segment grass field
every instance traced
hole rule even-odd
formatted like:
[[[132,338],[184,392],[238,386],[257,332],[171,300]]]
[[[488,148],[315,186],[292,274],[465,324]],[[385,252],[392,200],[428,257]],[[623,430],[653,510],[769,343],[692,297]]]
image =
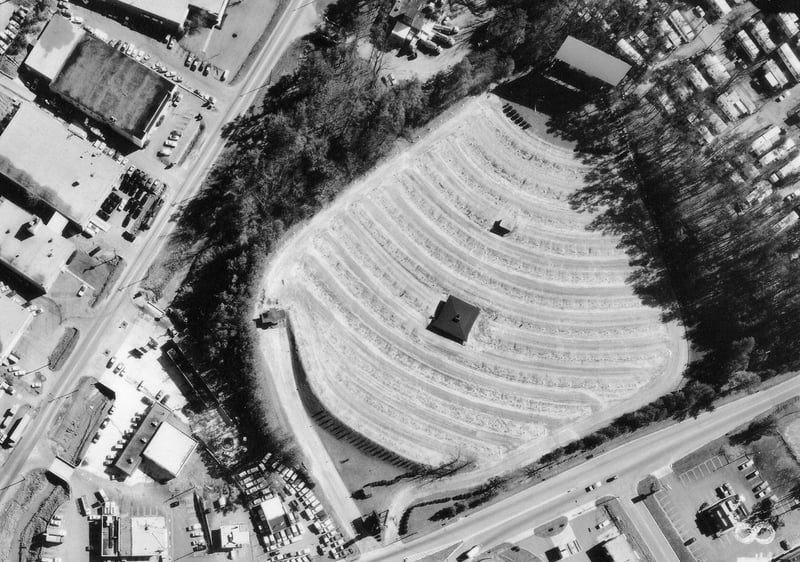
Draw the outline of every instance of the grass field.
[[[312,389],[329,410],[359,433],[411,460],[435,465],[455,457],[475,459],[479,464],[499,463],[505,453],[528,446],[539,452],[656,397],[677,384],[687,353],[679,328],[661,323],[658,310],[644,307],[625,281],[633,273],[616,239],[586,229],[594,216],[571,210],[568,196],[582,186],[587,169],[571,150],[518,128],[503,114],[499,98],[484,97],[471,102],[409,151],[390,161],[354,187],[285,245],[267,272],[266,294],[290,310],[301,357]],[[482,310],[465,346],[443,338],[426,329],[439,302],[452,294]],[[494,222],[501,219],[513,229],[505,238],[489,232]]]

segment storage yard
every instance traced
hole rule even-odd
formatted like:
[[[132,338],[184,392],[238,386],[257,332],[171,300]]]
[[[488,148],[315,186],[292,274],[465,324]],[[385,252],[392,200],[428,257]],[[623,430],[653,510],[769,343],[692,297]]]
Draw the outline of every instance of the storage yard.
[[[680,328],[662,323],[657,310],[645,307],[625,282],[632,270],[616,239],[586,229],[593,217],[571,210],[567,196],[582,185],[585,168],[573,154],[514,124],[503,112],[501,100],[491,97],[471,101],[459,113],[401,156],[386,163],[288,242],[267,270],[265,295],[287,308],[309,383],[322,402],[342,421],[375,442],[411,460],[435,465],[459,456],[490,464],[501,460],[503,454],[526,445],[542,452],[548,447],[662,394],[678,382],[687,354]],[[425,328],[449,294],[478,308],[478,315],[463,345]]]

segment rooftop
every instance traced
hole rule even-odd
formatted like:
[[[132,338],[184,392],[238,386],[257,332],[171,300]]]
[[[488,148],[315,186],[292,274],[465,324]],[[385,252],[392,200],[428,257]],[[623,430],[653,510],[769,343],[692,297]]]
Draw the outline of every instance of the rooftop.
[[[249,532],[242,525],[237,524],[233,525],[222,525],[219,530],[212,532],[215,537],[215,541],[219,548],[227,550],[240,547],[250,543]]]
[[[162,422],[169,418],[172,414],[168,408],[159,402],[153,403],[133,435],[115,462],[114,466],[119,470],[125,474],[130,475],[137,469],[141,462],[142,458],[142,452],[153,437]]]
[[[32,319],[32,315],[17,302],[12,298],[0,294],[0,318],[2,318],[2,322],[0,322],[0,358],[4,358],[12,351]]]
[[[573,37],[568,36],[554,57],[573,68],[613,86],[617,85],[624,77],[630,69],[630,65],[619,59]]]
[[[67,59],[79,41],[85,36],[85,32],[80,26],[74,25],[66,18],[56,13],[51,19],[40,35],[36,43],[25,60],[25,67],[51,81],[58,75]]]
[[[430,326],[431,329],[455,340],[462,343],[466,341],[472,327],[480,312],[478,308],[455,297],[449,296],[447,300],[441,308]]]
[[[116,0],[120,3],[128,6],[132,9],[136,10],[167,22],[171,22],[178,26],[182,26],[186,19],[188,14],[188,1],[184,0]]]
[[[121,551],[119,555],[136,557],[141,556],[151,556],[160,553],[166,553],[168,550],[168,538],[165,517],[130,517],[130,522],[131,550],[129,554]]]
[[[48,291],[60,274],[62,268],[71,257],[75,250],[73,243],[65,239],[45,225],[41,220],[6,199],[0,197],[0,262],[27,279],[43,291]]]
[[[285,519],[285,513],[282,502],[279,497],[275,496],[261,502],[260,508],[271,533],[275,533],[286,527]]]
[[[137,138],[144,136],[162,106],[174,90],[175,85],[167,79],[100,40],[90,35],[84,35],[65,62],[61,71],[51,84],[51,89],[74,103],[79,107],[101,117],[121,130]]]
[[[167,421],[160,425],[142,453],[143,456],[173,476],[178,474],[196,447],[196,442],[188,435]]]
[[[123,171],[119,165],[96,149],[87,141],[73,134],[60,122],[48,114],[27,103],[23,103],[0,136],[0,173],[26,190],[35,197],[46,201],[49,205],[72,221],[82,226],[86,224],[99,208],[101,203],[118,181]],[[47,156],[47,165],[43,165],[42,156]]]

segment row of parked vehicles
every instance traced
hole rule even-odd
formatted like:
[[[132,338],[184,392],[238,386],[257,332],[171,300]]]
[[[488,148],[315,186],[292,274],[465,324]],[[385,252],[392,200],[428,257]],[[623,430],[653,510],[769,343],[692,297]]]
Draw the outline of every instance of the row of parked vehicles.
[[[9,47],[19,34],[29,12],[29,8],[20,5],[13,13],[9,22],[4,30],[0,34],[0,54],[5,54]]]

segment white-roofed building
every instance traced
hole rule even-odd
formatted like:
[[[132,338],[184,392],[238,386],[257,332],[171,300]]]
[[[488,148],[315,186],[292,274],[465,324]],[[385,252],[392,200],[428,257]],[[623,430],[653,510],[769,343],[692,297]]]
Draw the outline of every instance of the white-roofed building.
[[[784,72],[780,68],[774,60],[768,59],[764,64],[764,76],[765,80],[770,87],[774,89],[781,89],[789,84],[789,80]]]
[[[703,75],[700,72],[695,65],[691,63],[687,65],[686,72],[686,77],[689,82],[696,90],[700,91],[704,91],[710,87],[710,85]]]
[[[778,14],[776,21],[781,31],[787,38],[791,38],[800,31],[798,27],[798,18],[797,14],[784,12]]]
[[[717,84],[723,84],[729,81],[731,77],[721,60],[715,55],[711,54],[707,54],[702,56],[700,60],[712,81]]]
[[[197,444],[195,440],[169,422],[162,422],[142,452],[142,457],[164,473],[165,478],[171,478],[177,476],[196,448]]]
[[[750,61],[754,61],[758,56],[760,51],[748,34],[743,30],[739,30],[736,34],[737,41],[742,50]]]
[[[750,26],[750,30],[756,43],[766,52],[770,52],[777,47],[771,38],[769,31],[765,23],[761,20],[754,20]]]
[[[800,61],[790,46],[786,42],[778,48],[778,54],[784,64],[789,72],[795,80],[800,80]]]
[[[271,533],[273,534],[287,527],[285,511],[281,499],[275,496],[261,502],[259,508],[261,514]]]

